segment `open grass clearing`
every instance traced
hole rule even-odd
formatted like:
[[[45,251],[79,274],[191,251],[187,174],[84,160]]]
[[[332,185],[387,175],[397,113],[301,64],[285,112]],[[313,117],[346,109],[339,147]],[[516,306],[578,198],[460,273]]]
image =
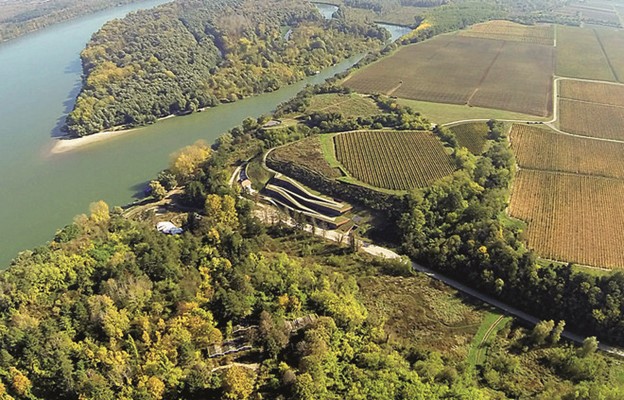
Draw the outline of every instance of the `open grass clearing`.
[[[397,99],[399,104],[410,107],[419,112],[433,122],[439,124],[445,124],[460,121],[475,119],[488,119],[509,120],[532,121],[544,121],[546,118],[520,113],[502,110],[463,105],[437,103],[417,100],[405,99]]]
[[[455,291],[440,283],[420,275],[412,277],[375,276],[362,278],[358,280],[364,303],[373,317],[385,320],[385,331],[389,341],[407,346],[411,343],[418,343],[421,348],[440,352],[447,357],[459,360],[465,359],[469,350],[469,345],[476,332],[484,313],[461,298]]]
[[[356,94],[322,94],[313,96],[310,101],[310,104],[307,108],[306,112],[341,113],[345,118],[353,117],[366,116],[380,114],[381,111],[372,99]]]
[[[492,339],[506,324],[512,321],[512,317],[507,317],[493,310],[486,313],[477,331],[470,344],[470,348],[467,358],[468,365],[475,366],[482,364],[485,360],[486,352],[487,352],[486,343]]]

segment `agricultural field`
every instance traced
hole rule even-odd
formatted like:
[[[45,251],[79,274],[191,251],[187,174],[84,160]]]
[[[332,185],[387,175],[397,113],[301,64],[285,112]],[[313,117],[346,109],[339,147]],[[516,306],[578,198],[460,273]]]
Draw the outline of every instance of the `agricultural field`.
[[[505,46],[468,102],[471,105],[481,107],[497,108],[541,116],[548,116],[552,111],[552,96],[554,61],[554,51],[552,47],[522,43],[505,42]]]
[[[559,96],[562,98],[602,104],[624,107],[624,85],[590,82],[564,79],[559,82]]]
[[[613,4],[588,4],[584,2],[570,4],[556,11],[557,14],[568,16],[575,16],[586,23],[591,24],[602,24],[612,26],[620,26],[620,20],[614,9]]]
[[[559,114],[559,128],[566,132],[585,136],[619,140],[624,140],[624,107],[612,106],[603,104],[572,100],[562,98],[559,102],[560,113]]]
[[[609,61],[594,30],[567,26],[557,26],[556,69],[556,75],[577,78],[602,80],[607,81],[615,81],[616,78],[609,64]]]
[[[336,135],[334,139],[337,158],[354,178],[373,186],[393,190],[406,190],[426,186],[434,181],[450,174],[454,171],[455,167],[452,159],[447,153],[441,142],[430,132],[384,131],[355,131]]]
[[[616,80],[624,83],[624,31],[605,28],[595,29],[597,36],[600,41],[612,67]]]
[[[345,118],[353,117],[366,116],[380,114],[381,111],[372,99],[356,94],[345,95],[341,94],[320,94],[312,97],[309,105],[306,110],[308,112],[323,112],[327,113],[340,112]]]
[[[281,161],[289,163],[297,164],[308,169],[319,173],[330,179],[336,178],[341,176],[340,171],[329,164],[325,158],[322,149],[320,135],[314,135],[293,143],[277,148],[270,153],[268,157]]]
[[[472,154],[480,154],[483,152],[489,131],[489,128],[485,122],[477,122],[475,123],[469,123],[453,126],[449,128],[455,135],[460,145],[467,148]]]
[[[592,140],[560,134],[549,129],[528,125],[515,124],[512,129],[510,135],[511,143],[517,162],[521,168],[526,169],[554,171],[624,179],[624,143],[620,143]]]
[[[448,35],[443,35],[421,43],[404,47],[392,55],[364,68],[345,80],[344,85],[362,93],[382,93],[401,98],[451,104],[467,104],[473,106],[500,109],[541,116],[547,116],[551,107],[550,95],[552,88],[553,62],[554,52],[552,47],[535,44]]]
[[[539,44],[553,46],[554,34],[553,25],[538,25],[532,26],[524,25],[509,21],[501,20],[496,20],[473,25],[466,30],[460,31],[459,36],[512,41]]]
[[[589,265],[616,268],[624,268],[624,253],[621,246],[624,241],[624,214],[621,207],[621,200],[624,196],[624,181],[616,179],[543,171],[521,169],[516,176],[509,209],[511,215],[527,222],[526,237],[529,247],[534,249],[542,257]]]

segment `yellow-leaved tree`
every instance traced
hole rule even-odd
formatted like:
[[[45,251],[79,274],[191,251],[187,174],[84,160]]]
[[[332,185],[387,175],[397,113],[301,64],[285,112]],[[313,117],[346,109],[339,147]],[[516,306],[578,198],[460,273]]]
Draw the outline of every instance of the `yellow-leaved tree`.
[[[210,146],[205,141],[199,140],[193,144],[185,147],[178,151],[172,154],[170,162],[170,170],[177,178],[180,182],[189,178],[194,174],[198,167],[210,157],[211,153]]]

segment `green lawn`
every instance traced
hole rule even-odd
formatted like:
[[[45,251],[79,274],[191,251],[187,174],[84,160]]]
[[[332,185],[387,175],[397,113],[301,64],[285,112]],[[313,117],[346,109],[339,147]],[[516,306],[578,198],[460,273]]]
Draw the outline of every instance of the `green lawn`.
[[[513,319],[510,317],[506,317],[497,312],[490,311],[485,315],[479,328],[471,342],[467,359],[470,366],[475,366],[484,362],[486,354],[486,350],[481,345],[483,341],[493,337],[505,326],[505,324]],[[486,339],[486,334],[489,337]]]
[[[436,103],[406,99],[397,99],[399,104],[407,106],[422,114],[432,122],[438,124],[446,124],[458,121],[470,119],[497,119],[501,120],[508,119],[527,121],[544,121],[550,119],[514,112],[461,105]]]

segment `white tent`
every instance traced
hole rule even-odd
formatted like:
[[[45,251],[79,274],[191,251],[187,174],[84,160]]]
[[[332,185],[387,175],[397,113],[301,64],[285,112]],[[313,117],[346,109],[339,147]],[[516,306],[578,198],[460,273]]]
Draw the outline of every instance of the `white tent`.
[[[176,226],[172,223],[168,221],[164,221],[166,222],[159,222],[156,226],[158,231],[162,233],[175,235],[176,234],[181,234],[183,231],[183,229]]]

